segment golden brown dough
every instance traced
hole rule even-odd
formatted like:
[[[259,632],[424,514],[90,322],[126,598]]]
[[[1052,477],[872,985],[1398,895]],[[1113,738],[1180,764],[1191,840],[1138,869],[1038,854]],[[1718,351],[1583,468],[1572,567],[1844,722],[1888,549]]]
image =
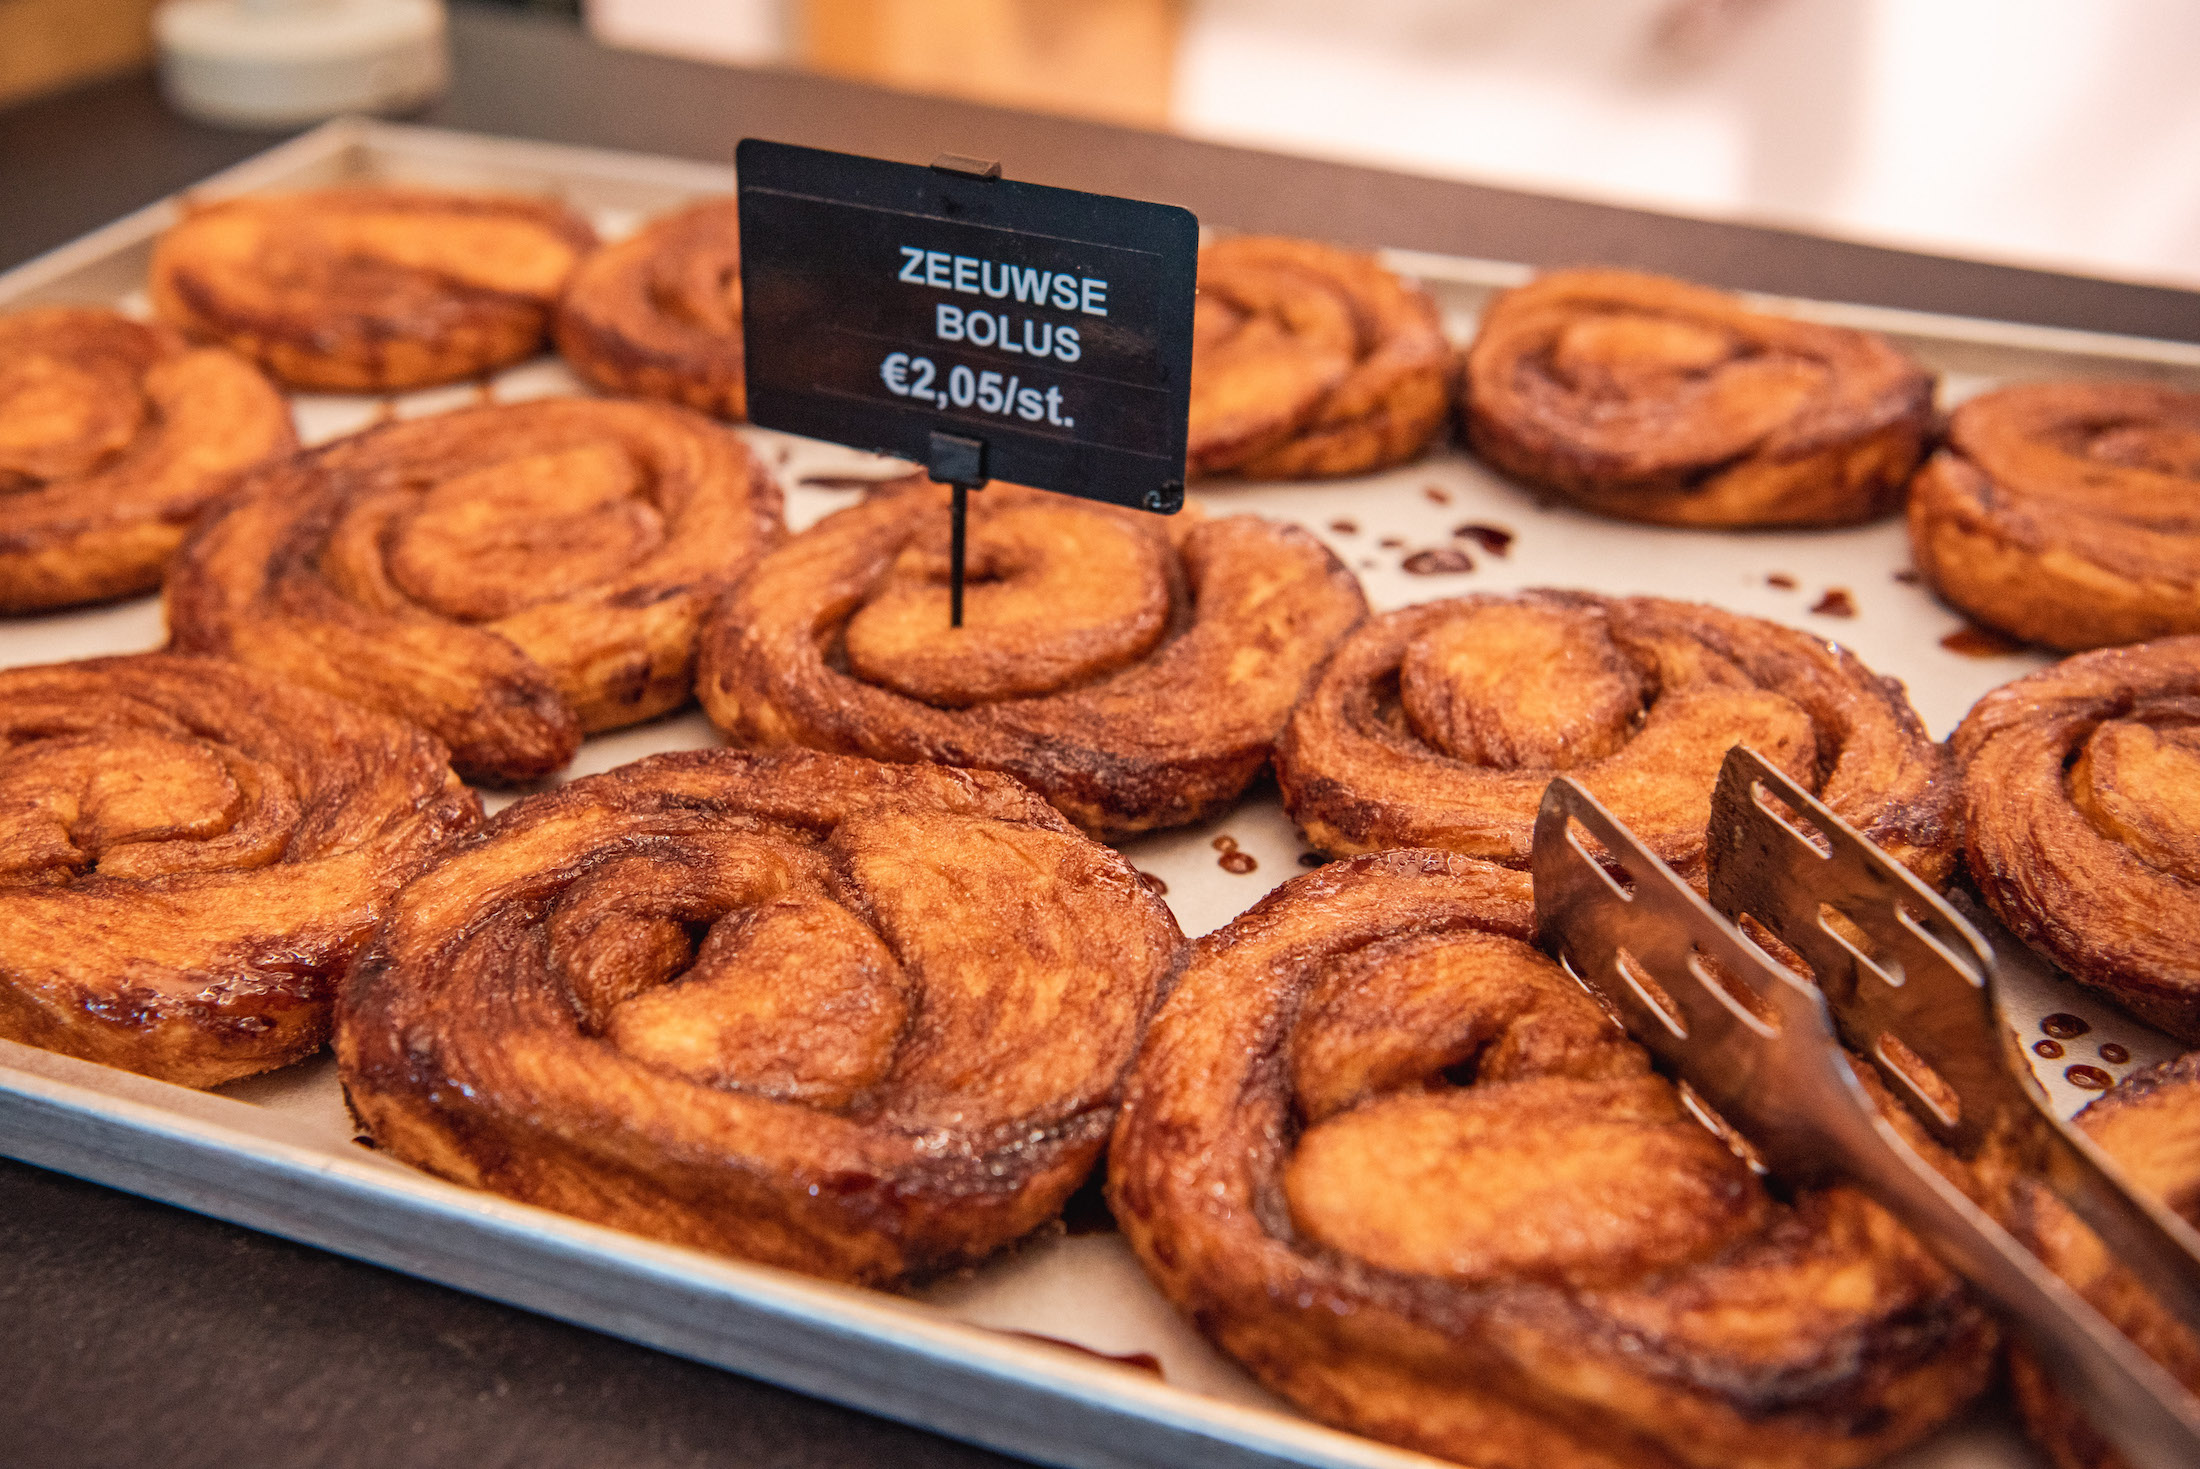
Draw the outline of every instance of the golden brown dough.
[[[1777,624],[1692,603],[1552,590],[1432,602],[1373,618],[1347,639],[1294,714],[1276,753],[1285,806],[1313,846],[1336,855],[1401,846],[1435,846],[1524,869],[1542,791],[1562,771],[1580,782],[1685,878],[1703,884],[1710,795],[1728,749],[1746,743],[1803,782],[1860,831],[1935,884],[1953,868],[1958,842],[1958,790],[1944,751],[1929,739],[1898,682],[1875,675],[1843,649]]]
[[[1608,516],[1655,523],[1721,526],[1828,525],[1868,520],[1895,510],[1933,423],[1933,378],[1884,339],[1868,333],[1759,314],[1724,293],[1657,276],[1607,269],[1576,269],[1550,273],[1492,300],[1467,355],[1464,408],[1468,439],[1475,451],[1501,471]]]
[[[1949,741],[1962,775],[1967,814],[1965,845],[1970,873],[1987,905],[2012,931],[2079,981],[2104,993],[2147,1022],[2189,1042],[2200,1043],[2200,637],[2181,637],[2078,655],[1992,692],[1975,705]]]
[[[195,339],[220,342],[251,358],[289,386],[327,391],[392,392],[476,376],[533,355],[543,344],[554,305],[574,267],[596,244],[588,223],[559,203],[521,196],[358,185],[297,193],[248,196],[194,208],[156,244],[148,284],[157,315]]]
[[[607,393],[672,400],[728,420],[746,418],[737,200],[727,198],[704,201],[655,221],[630,238],[597,251],[576,272],[559,305],[554,334],[559,352],[580,376]]]
[[[2200,1051],[2132,1075],[2080,1113],[2076,1123],[2119,1164],[2131,1180],[2195,1226],[2200,1226]],[[2128,1272],[2109,1258],[2098,1240],[2050,1193],[2031,1179],[2019,1179],[2005,1214],[2011,1231],[2147,1353],[2171,1372],[2188,1390],[2200,1394],[2200,1345]],[[2127,1461],[2102,1438],[2080,1404],[2057,1385],[2045,1367],[2020,1343],[2012,1343],[2011,1363],[2014,1392],[2028,1432],[2059,1469],[2123,1469]]]
[[[1422,290],[1381,267],[1372,257],[1308,241],[1266,237],[1237,237],[1212,244],[1200,252],[1188,448],[1189,470],[1196,475],[1234,474],[1261,479],[1296,479],[1366,473],[1421,454],[1448,421],[1454,358],[1433,302]]]
[[[706,608],[782,531],[779,488],[734,432],[671,404],[547,398],[402,421],[341,440],[254,475],[200,525],[178,556],[165,591],[174,647],[230,656],[403,715],[441,737],[468,778],[513,784],[544,776],[570,761],[583,733],[626,726],[678,707],[692,695],[696,631]]]
[[[1231,802],[1263,768],[1277,733],[1324,657],[1366,608],[1356,581],[1315,538],[1297,528],[1249,516],[1176,521],[1003,484],[971,497],[965,627],[949,628],[947,491],[921,482],[832,515],[763,560],[716,610],[705,628],[698,691],[707,713],[737,743],[760,748],[805,746],[897,761],[927,761],[1009,772],[1041,792],[1087,832],[1126,833],[1199,820]]]
[[[210,1086],[287,1064],[317,1050],[328,1036],[334,985],[398,887],[480,819],[480,802],[458,782],[436,740],[401,722],[232,663],[155,654],[0,671],[0,1036],[186,1085]]]
[[[1910,541],[1918,568],[1941,595],[1978,621],[2023,639],[2070,651],[2200,631],[2200,526],[2188,508],[2200,494],[2200,395],[2137,382],[2058,382],[2008,387],[1968,400],[1952,414],[1946,441],[1912,483],[1909,510]]]
[[[642,1234],[838,1279],[883,1284],[979,1258],[1052,1218],[1097,1160],[1150,1012],[1184,960],[1176,923],[1122,857],[1081,837],[1039,798],[1004,776],[814,754],[707,751],[654,757],[517,803],[405,892],[345,987],[335,1044],[350,1101],[382,1149],[446,1177]]]
[[[192,520],[244,469],[296,447],[288,406],[250,363],[220,348],[191,349],[170,330],[139,324],[103,308],[51,307],[0,315],[0,614],[21,614],[140,594],[153,588]]]
[[[1191,966],[1155,1021],[1124,1102],[1109,1156],[1109,1195],[1116,1219],[1150,1275],[1201,1331],[1269,1386],[1326,1423],[1486,1469],[1804,1469],[1863,1465],[1923,1436],[1982,1388],[1993,1364],[1993,1328],[1950,1274],[1873,1202],[1841,1187],[1776,1202],[1573,981],[1533,947],[1527,876],[1446,853],[1409,849],[1359,858],[1295,880],[1195,947]]]

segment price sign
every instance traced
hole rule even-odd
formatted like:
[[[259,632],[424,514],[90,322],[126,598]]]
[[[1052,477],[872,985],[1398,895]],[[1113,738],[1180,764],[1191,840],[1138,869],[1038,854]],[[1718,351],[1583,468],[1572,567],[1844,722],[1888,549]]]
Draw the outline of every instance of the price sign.
[[[942,481],[970,487],[994,478],[1168,514],[1182,508],[1198,228],[1190,212],[1171,206],[1003,180],[990,166],[946,158],[927,168],[748,139],[737,148],[746,373],[750,417],[757,424],[918,461]]]

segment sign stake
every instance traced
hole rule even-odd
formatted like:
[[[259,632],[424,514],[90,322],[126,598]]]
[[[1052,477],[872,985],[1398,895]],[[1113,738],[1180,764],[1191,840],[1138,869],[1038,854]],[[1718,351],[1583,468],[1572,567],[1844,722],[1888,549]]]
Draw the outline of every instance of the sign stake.
[[[934,481],[952,486],[950,538],[950,599],[951,629],[963,626],[963,607],[966,576],[966,538],[968,491],[983,488],[989,479],[986,470],[987,447],[984,440],[934,430],[930,432],[927,472]]]

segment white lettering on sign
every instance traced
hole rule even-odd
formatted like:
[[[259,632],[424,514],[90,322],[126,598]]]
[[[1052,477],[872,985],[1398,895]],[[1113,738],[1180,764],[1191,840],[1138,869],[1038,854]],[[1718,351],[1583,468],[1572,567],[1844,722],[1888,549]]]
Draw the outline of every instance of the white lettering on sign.
[[[1011,353],[1075,363],[1082,356],[1078,328],[1025,318],[1016,319],[981,308],[966,309],[944,302],[935,304],[935,335],[940,341],[969,343]]]
[[[1011,298],[1021,304],[1104,317],[1108,315],[1106,304],[1108,281],[903,245],[897,248],[904,262],[895,279],[900,282],[1002,300]]]
[[[937,367],[931,359],[899,351],[888,354],[880,364],[880,377],[887,390],[898,397],[918,399],[939,408],[954,407],[1049,424],[1066,429],[1074,427],[1074,418],[1064,411],[1066,400],[1060,386],[1051,385],[1043,389],[1024,386],[1020,377],[955,363],[948,372],[944,386],[937,386]]]

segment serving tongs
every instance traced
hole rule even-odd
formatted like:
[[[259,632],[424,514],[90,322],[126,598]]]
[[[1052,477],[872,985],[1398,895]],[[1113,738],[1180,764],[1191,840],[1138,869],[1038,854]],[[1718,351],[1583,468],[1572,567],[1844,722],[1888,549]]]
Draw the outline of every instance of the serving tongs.
[[[2086,1135],[2055,1117],[2001,1010],[1996,951],[1981,929],[1752,749],[1729,751],[1714,796],[1710,833],[1710,901],[1697,894],[1579,785],[1561,776],[1543,794],[1532,860],[1537,938],[1674,1075],[1784,1183],[1803,1186],[1848,1180],[1873,1195],[2013,1322],[2059,1382],[2077,1391],[2092,1421],[2138,1469],[2187,1469],[2200,1464],[2200,1403],[1921,1155],[1876,1108],[1841,1046],[1872,1064],[1933,1140],[1966,1162],[1996,1148],[1999,1164],[2037,1179],[2064,1201],[2184,1326],[2200,1334],[2200,1234],[2131,1182]],[[1804,980],[1743,932],[1745,916],[1802,957],[1817,981]]]

